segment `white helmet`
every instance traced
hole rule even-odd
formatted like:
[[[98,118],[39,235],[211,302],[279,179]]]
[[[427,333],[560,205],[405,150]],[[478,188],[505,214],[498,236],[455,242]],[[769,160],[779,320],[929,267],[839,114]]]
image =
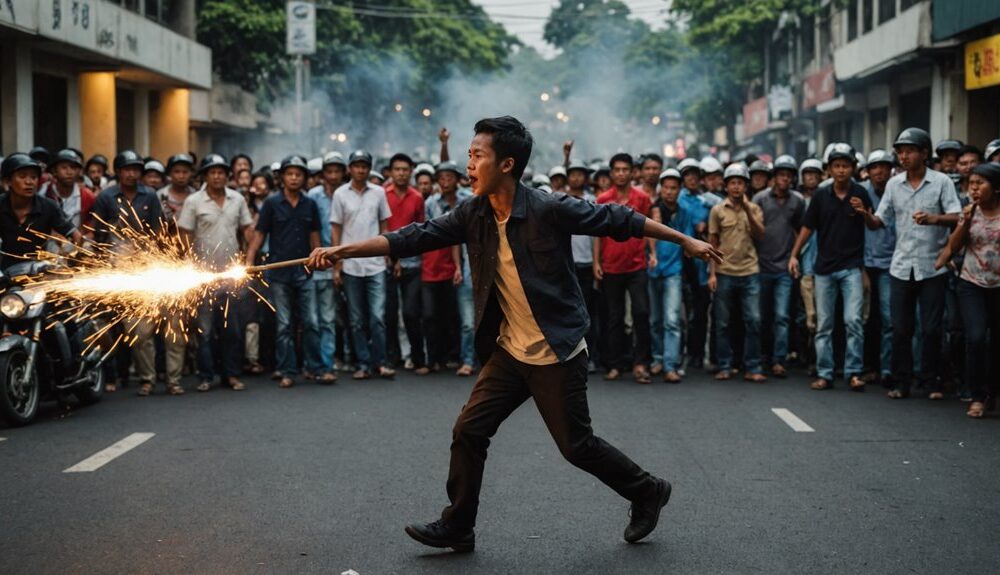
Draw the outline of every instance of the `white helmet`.
[[[750,179],[750,175],[748,167],[742,162],[735,162],[726,167],[724,174],[724,180],[727,181],[732,178],[737,177],[749,181]]]
[[[661,173],[659,177],[659,182],[667,178],[673,178],[678,180],[682,180],[681,173],[676,169],[672,168],[668,168]]]
[[[550,186],[551,184],[549,177],[544,174],[538,174],[534,175],[531,181],[532,185],[537,188],[541,186]]]
[[[702,159],[699,165],[702,173],[706,175],[723,171],[723,166],[716,158],[709,156],[703,159]]]
[[[556,176],[560,176],[567,177],[567,171],[565,167],[561,166],[556,166],[549,170],[548,175],[550,179]]]
[[[810,158],[803,161],[799,169],[799,175],[801,180],[802,175],[807,171],[814,171],[818,172],[823,173],[823,164],[818,159]]]
[[[434,166],[428,163],[419,163],[415,168],[413,172],[414,178],[422,174],[434,176],[435,172]]]

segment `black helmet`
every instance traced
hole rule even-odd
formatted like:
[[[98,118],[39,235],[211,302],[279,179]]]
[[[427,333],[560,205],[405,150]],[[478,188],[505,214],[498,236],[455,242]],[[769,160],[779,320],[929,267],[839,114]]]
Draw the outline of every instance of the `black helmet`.
[[[857,160],[855,150],[849,144],[841,142],[830,144],[826,160],[828,165],[832,163],[835,159],[845,159],[851,162],[852,165],[856,164]]]
[[[224,156],[215,153],[211,153],[202,158],[199,168],[199,173],[205,173],[209,168],[218,167],[222,168],[228,172],[230,171],[230,162],[228,162]]]
[[[281,161],[279,171],[282,172],[289,168],[298,168],[302,170],[304,174],[309,175],[308,161],[301,155],[294,154],[288,156]]]
[[[132,150],[123,150],[115,157],[113,165],[116,173],[126,167],[135,166],[143,169],[145,163],[143,159],[139,154]]]
[[[107,170],[109,166],[108,159],[104,155],[100,154],[95,154],[86,162],[85,166],[88,167],[92,164],[95,164],[100,166]]]
[[[28,156],[32,159],[38,162],[46,164],[50,163],[51,159],[51,155],[50,151],[46,148],[41,146],[36,146],[29,151]]]
[[[946,152],[951,152],[960,153],[965,144],[959,140],[947,139],[940,142],[935,149],[936,155],[941,156]]]
[[[350,154],[348,162],[348,166],[352,165],[357,162],[364,162],[371,166],[373,165],[372,155],[366,151],[360,149],[355,151]]]
[[[443,172],[450,171],[454,173],[460,178],[463,174],[463,173],[455,162],[449,161],[445,161],[439,163],[435,168],[435,175],[439,174]]]
[[[80,168],[83,166],[81,157],[73,149],[66,148],[57,152],[51,164],[52,167],[64,162],[71,163]]]
[[[14,153],[4,159],[0,167],[0,178],[5,179],[9,178],[16,172],[25,169],[34,169],[41,173],[41,165],[27,154],[21,153]]]
[[[787,155],[782,155],[775,159],[773,166],[774,171],[781,169],[789,170],[795,173],[798,173],[798,166],[793,156]]]
[[[900,132],[893,144],[893,147],[896,148],[902,145],[913,145],[920,149],[930,152],[932,147],[931,143],[931,139],[929,135],[925,130],[918,128],[906,128]]]
[[[166,168],[169,172],[174,166],[183,164],[193,168],[195,163],[194,158],[188,154],[184,153],[179,153],[169,157]]]
[[[771,169],[767,162],[758,159],[751,163],[748,170],[751,175],[756,172],[760,172],[765,173],[770,176],[771,172]]]

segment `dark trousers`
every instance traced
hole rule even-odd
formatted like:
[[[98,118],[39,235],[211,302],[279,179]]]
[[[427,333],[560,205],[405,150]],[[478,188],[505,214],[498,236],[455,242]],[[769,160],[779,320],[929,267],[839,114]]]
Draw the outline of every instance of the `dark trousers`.
[[[922,333],[922,344],[921,373],[916,375],[928,391],[938,391],[940,385],[937,378],[940,369],[942,328],[947,282],[947,274],[919,281],[891,278],[891,311],[893,326],[893,374],[898,380],[900,388],[905,391],[909,390],[912,382],[913,370],[912,344],[914,332],[914,320],[919,302],[920,321]]]
[[[197,325],[199,333],[198,362],[199,376],[202,381],[212,381],[217,374],[224,380],[229,377],[238,377],[242,372],[245,343],[240,308],[235,298],[225,293],[219,292],[212,304],[203,304],[198,308]]]
[[[427,365],[434,366],[436,363],[439,367],[447,362],[450,351],[456,347],[452,344],[451,337],[454,331],[452,328],[456,321],[457,304],[456,299],[456,288],[451,279],[437,282],[422,282],[423,329],[427,342]]]
[[[422,319],[421,308],[421,268],[402,268],[400,277],[396,279],[391,270],[387,271],[386,280],[386,320],[387,355],[390,363],[396,365],[401,358],[398,323],[401,302],[403,322],[411,349],[410,358],[415,368],[423,367],[426,363],[424,349],[424,337],[421,323]]]
[[[442,519],[459,528],[471,528],[475,525],[487,449],[500,424],[528,398],[532,398],[560,452],[570,463],[593,475],[629,501],[650,497],[655,493],[656,483],[654,478],[617,449],[593,434],[586,394],[587,356],[584,351],[563,364],[537,366],[521,363],[500,347],[485,364],[471,393],[454,426],[447,491],[451,504],[442,512]]]
[[[590,328],[585,337],[588,349],[588,353],[591,353],[591,359],[595,364],[599,361],[598,353],[596,353],[598,349],[598,300],[597,302],[598,293],[594,287],[594,282],[593,269],[592,265],[576,265],[576,276],[582,292],[587,310],[590,317]]]
[[[650,355],[649,310],[647,283],[648,279],[645,270],[621,274],[605,273],[602,282],[602,289],[607,305],[608,315],[607,328],[609,341],[607,366],[612,369],[629,370],[635,365],[648,363]],[[630,297],[632,321],[632,338],[627,338],[625,332],[625,298],[626,292]]]
[[[974,401],[985,401],[987,395],[996,395],[1000,384],[1000,377],[995,373],[1000,364],[1000,288],[984,288],[959,278],[957,289],[958,301],[960,306],[965,333],[965,370]]]

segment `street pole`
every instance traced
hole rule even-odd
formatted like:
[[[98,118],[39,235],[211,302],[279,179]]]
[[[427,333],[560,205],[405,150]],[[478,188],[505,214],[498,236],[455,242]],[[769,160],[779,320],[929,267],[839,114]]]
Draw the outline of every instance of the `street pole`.
[[[302,54],[297,54],[295,60],[295,115],[296,133],[301,132],[302,118],[303,83],[303,58]]]

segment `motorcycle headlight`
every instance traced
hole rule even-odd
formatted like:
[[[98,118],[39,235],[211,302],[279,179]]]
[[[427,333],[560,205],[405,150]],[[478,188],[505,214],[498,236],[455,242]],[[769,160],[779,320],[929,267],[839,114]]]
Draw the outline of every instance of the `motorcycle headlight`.
[[[6,318],[15,319],[21,317],[27,309],[28,305],[17,293],[11,293],[3,296],[0,300],[0,311]]]

